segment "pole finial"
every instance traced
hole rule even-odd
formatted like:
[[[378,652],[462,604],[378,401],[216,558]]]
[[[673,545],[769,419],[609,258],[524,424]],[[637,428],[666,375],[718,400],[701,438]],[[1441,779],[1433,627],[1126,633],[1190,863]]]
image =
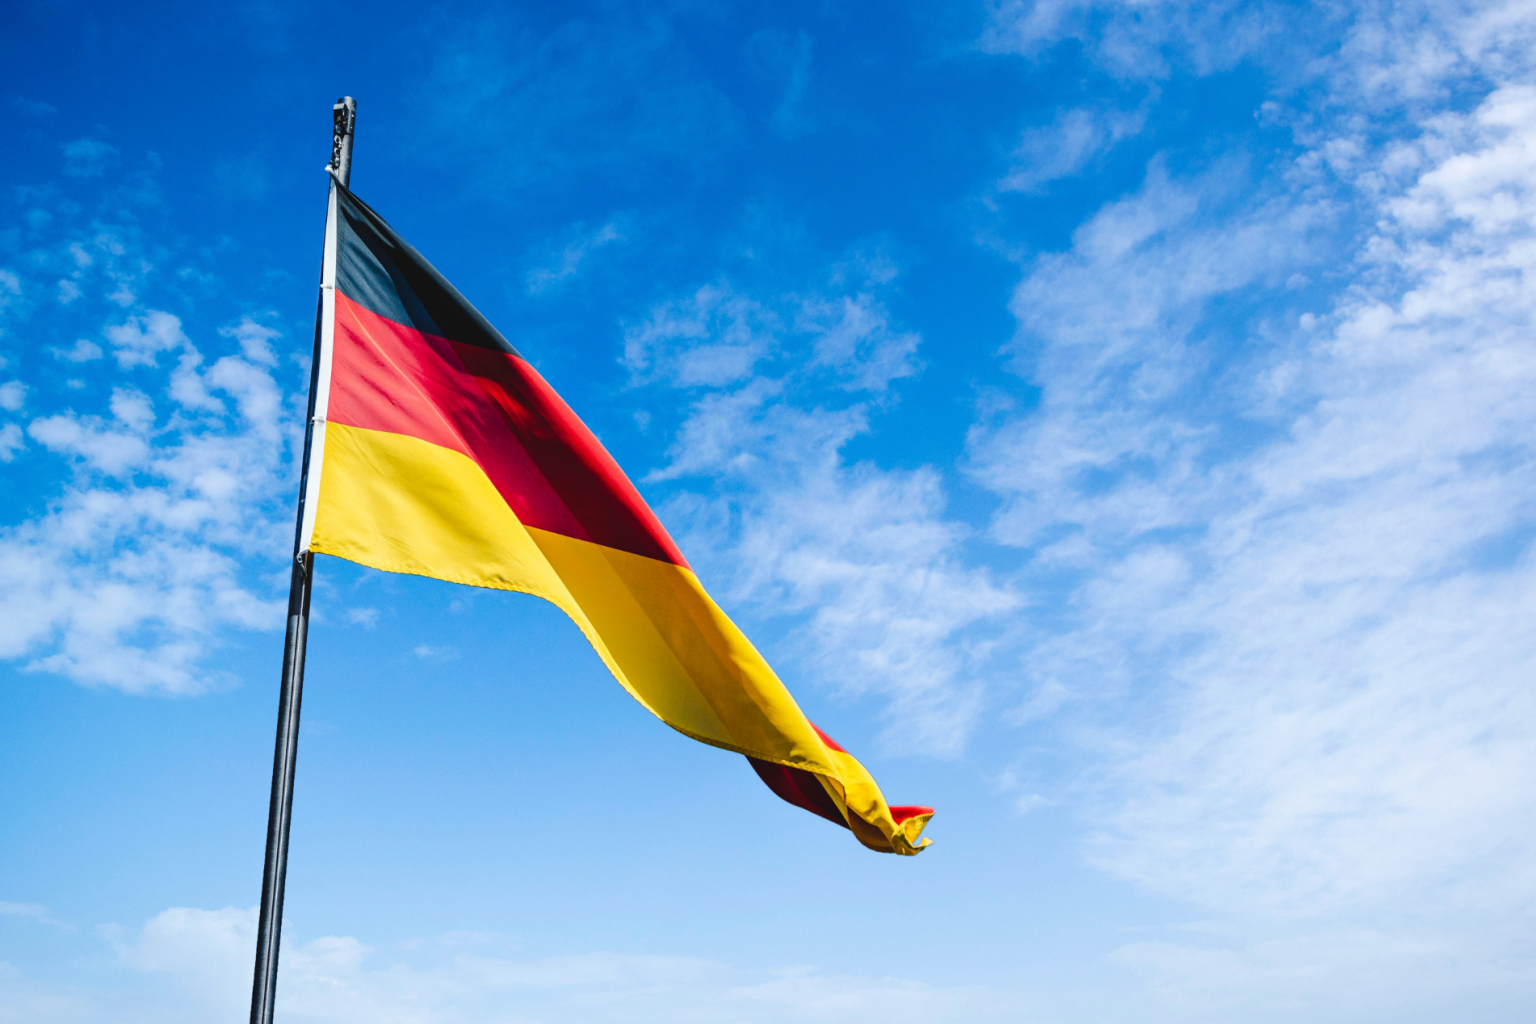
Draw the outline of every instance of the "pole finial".
[[[333,105],[333,147],[330,167],[343,185],[349,187],[351,160],[356,117],[356,100],[349,96],[343,96]]]

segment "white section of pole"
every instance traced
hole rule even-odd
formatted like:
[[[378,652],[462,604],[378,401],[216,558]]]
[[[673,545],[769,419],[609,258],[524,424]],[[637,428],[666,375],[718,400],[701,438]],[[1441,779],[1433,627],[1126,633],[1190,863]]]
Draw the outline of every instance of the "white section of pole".
[[[316,338],[312,367],[305,453],[299,502],[299,525],[295,548],[296,556],[307,556],[310,550],[318,505],[319,489],[323,477],[324,459],[335,323],[335,287],[337,268],[338,184],[333,167],[329,169],[333,178],[329,193]]]

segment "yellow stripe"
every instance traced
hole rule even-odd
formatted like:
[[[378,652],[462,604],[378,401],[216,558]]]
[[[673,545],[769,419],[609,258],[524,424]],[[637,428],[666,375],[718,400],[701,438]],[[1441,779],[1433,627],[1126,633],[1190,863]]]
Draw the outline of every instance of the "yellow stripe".
[[[528,530],[612,654],[614,670],[645,705],[670,724],[694,736],[757,757],[825,773],[835,772],[824,747],[790,694],[750,642],[708,596],[690,569],[543,530]]]
[[[572,615],[580,614],[572,598],[535,543],[480,468],[466,456],[416,438],[333,423],[326,424],[323,474],[311,548],[372,567],[490,588],[526,592],[545,598]]]
[[[853,810],[850,824],[865,845],[911,853],[871,777],[853,757],[826,748],[775,673],[733,622],[715,604],[688,568],[522,525],[473,459],[414,437],[328,423],[312,549],[375,568],[542,596],[575,620],[617,680],[654,715],[693,738],[765,760],[800,767],[826,777],[840,806]]]

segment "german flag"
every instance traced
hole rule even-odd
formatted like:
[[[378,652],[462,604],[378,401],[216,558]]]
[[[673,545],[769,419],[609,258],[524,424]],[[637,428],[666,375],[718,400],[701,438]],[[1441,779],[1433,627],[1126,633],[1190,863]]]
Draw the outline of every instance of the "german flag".
[[[809,721],[763,657],[708,595],[671,537],[616,462],[547,382],[460,293],[376,213],[338,182],[333,181],[327,223],[319,342],[312,391],[311,450],[300,529],[299,549],[337,556],[372,568],[539,596],[560,608],[576,623],[622,687],[658,718],[693,739],[743,754],[766,784],[783,799],[849,829],[870,849],[912,856],[931,841],[918,837],[934,811],[926,807],[891,807],[862,765]]]

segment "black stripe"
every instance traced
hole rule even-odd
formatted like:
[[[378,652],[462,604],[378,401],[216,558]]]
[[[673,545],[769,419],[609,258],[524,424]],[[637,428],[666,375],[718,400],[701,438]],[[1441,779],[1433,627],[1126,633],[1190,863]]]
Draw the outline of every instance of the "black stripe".
[[[338,183],[338,243],[336,287],[344,296],[381,316],[424,333],[471,345],[513,354],[517,351],[418,251],[403,240],[374,210]]]

